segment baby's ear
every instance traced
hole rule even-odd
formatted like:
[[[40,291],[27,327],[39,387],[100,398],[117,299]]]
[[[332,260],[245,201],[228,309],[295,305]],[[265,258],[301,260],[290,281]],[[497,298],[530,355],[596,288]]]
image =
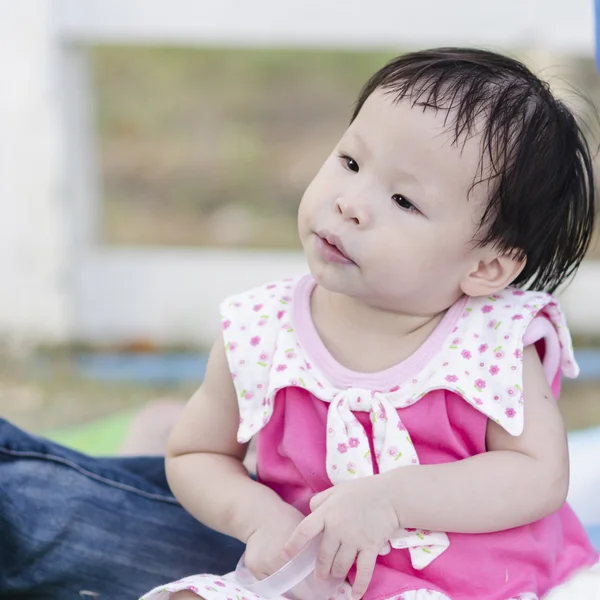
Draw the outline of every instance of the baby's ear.
[[[465,295],[476,297],[491,295],[500,291],[511,284],[515,280],[525,267],[526,259],[518,258],[516,254],[502,254],[492,249],[484,250],[479,261],[461,282],[461,289]]]

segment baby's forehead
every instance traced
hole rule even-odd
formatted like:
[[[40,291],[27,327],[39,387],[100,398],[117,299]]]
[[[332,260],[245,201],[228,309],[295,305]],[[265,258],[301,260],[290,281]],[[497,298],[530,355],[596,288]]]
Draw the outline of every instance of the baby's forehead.
[[[457,136],[453,111],[426,107],[407,99],[397,101],[392,94],[383,90],[376,90],[365,102],[357,116],[346,131],[342,139],[352,144],[369,158],[393,171],[399,170],[408,171],[418,179],[435,180],[450,182],[471,189],[477,181],[488,177],[489,164],[483,143],[484,118]]]

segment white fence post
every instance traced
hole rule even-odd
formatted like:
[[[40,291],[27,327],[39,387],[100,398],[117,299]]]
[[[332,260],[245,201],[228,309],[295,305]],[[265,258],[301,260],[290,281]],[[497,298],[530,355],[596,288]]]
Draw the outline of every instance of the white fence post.
[[[2,2],[0,10],[0,184],[0,330],[2,341],[12,344],[30,341],[35,343],[61,341],[67,337],[67,307],[64,223],[65,209],[63,198],[62,151],[57,78],[58,41],[53,32],[53,3],[48,0],[20,0]]]

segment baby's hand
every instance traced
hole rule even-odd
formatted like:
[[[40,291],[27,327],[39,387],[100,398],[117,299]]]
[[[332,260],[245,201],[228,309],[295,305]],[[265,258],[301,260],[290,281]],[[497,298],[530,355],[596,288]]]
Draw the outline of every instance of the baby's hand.
[[[294,531],[304,518],[303,514],[291,505],[282,503],[280,511],[267,517],[248,538],[245,554],[245,563],[249,570],[256,578],[261,580],[279,570],[287,561],[283,552],[283,547]]]
[[[327,578],[330,574],[337,578],[345,578],[355,562],[357,566],[356,576],[352,589],[352,598],[361,598],[366,591],[370,582],[378,555],[401,526],[386,489],[386,479],[376,475],[339,484],[313,497],[310,505],[312,513],[301,522],[285,546],[285,552],[288,557],[294,556],[312,539],[323,531],[323,535],[318,554],[315,573],[320,578]]]

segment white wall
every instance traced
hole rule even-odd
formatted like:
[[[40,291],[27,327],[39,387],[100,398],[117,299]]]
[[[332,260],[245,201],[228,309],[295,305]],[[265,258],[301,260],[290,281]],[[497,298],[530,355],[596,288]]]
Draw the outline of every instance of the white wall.
[[[2,87],[0,94],[0,259],[0,339],[20,344],[25,339],[59,341],[67,336],[67,293],[65,285],[65,273],[68,263],[65,253],[65,204],[61,193],[64,185],[64,166],[61,161],[61,130],[55,73],[56,44],[50,25],[51,2],[42,0],[18,0],[18,2],[3,2],[0,8],[0,79]]]

